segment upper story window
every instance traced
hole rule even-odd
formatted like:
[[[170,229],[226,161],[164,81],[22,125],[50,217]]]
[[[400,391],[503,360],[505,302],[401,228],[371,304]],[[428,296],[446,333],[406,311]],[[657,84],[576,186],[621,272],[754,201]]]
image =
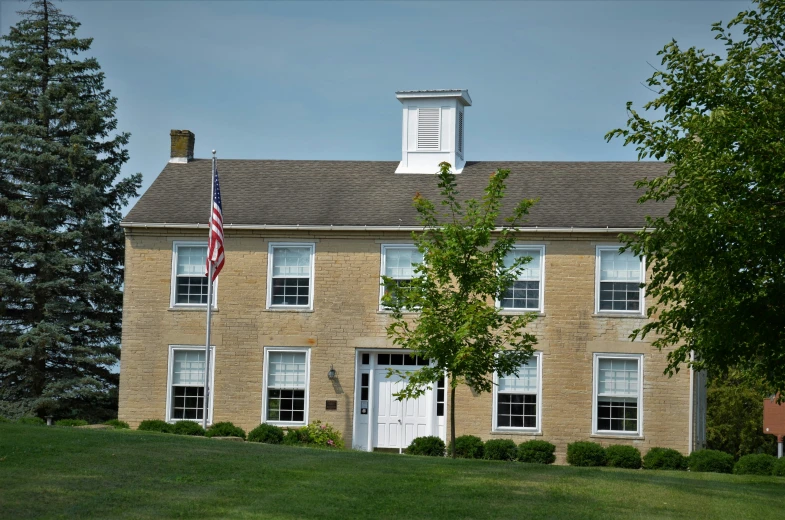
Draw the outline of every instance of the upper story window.
[[[522,430],[539,431],[540,418],[541,370],[541,353],[537,352],[527,362],[519,368],[518,375],[512,374],[502,377],[496,377],[496,384],[493,389],[494,397],[493,430]]]
[[[531,257],[530,261],[522,266],[518,271],[516,279],[503,295],[499,303],[500,308],[514,310],[537,311],[543,311],[544,260],[544,246],[520,246],[509,251],[505,258],[505,267],[510,267],[520,257]]]
[[[276,243],[269,246],[268,277],[268,307],[312,309],[313,304],[313,278],[314,244]]]
[[[170,305],[173,307],[206,306],[208,293],[208,280],[206,274],[206,264],[207,242],[174,242],[173,255],[173,265],[171,297]],[[216,296],[217,280],[213,292],[213,307],[216,303]]]
[[[642,435],[641,414],[642,386],[642,355],[634,354],[594,354],[594,417],[593,432],[634,435]]]
[[[616,312],[642,314],[643,310],[643,292],[640,286],[643,282],[645,272],[643,259],[634,255],[630,250],[620,254],[618,246],[597,246],[597,284],[596,291],[597,297],[596,312]]]
[[[423,256],[415,245],[382,245],[382,255],[381,270],[382,276],[386,276],[394,280],[397,287],[409,287],[416,275],[415,271],[416,265],[423,262]],[[381,286],[380,298],[386,293],[387,287]]]

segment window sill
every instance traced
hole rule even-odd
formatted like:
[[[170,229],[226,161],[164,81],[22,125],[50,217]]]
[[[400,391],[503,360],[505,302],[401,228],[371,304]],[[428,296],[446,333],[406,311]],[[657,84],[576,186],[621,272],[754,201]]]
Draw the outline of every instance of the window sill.
[[[380,309],[375,313],[382,315],[392,315],[394,311],[384,309]],[[418,311],[402,311],[402,315],[406,316],[411,315],[418,315],[421,313]]]
[[[521,315],[532,314],[536,317],[544,317],[547,315],[543,312],[534,310],[528,311],[530,310],[514,310],[500,309],[500,315]]]
[[[167,311],[171,311],[180,312],[178,311],[193,312],[198,311],[206,314],[207,308],[206,306],[198,307],[184,307],[176,306],[174,307],[169,307]],[[213,307],[212,312],[215,313],[219,312],[218,307]]]
[[[511,430],[494,430],[490,432],[490,435],[506,435],[527,436],[541,436],[544,434],[539,431],[512,430]]]
[[[623,313],[603,312],[595,313],[591,315],[594,318],[617,318],[640,319],[647,319],[647,316],[643,314]]]
[[[645,436],[640,435],[636,434],[622,434],[600,433],[595,434],[590,435],[591,438],[606,439],[615,439],[638,440],[644,440]]]
[[[301,313],[313,313],[314,311],[313,309],[299,308],[268,308],[263,310],[263,312],[280,312]]]

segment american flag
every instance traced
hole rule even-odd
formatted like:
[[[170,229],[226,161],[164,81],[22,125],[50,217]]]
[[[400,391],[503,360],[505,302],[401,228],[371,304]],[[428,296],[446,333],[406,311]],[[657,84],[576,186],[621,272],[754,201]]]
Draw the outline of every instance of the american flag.
[[[211,215],[206,267],[209,277],[210,265],[213,264],[214,268],[212,282],[216,279],[224,265],[223,227],[221,195],[217,167],[213,173],[213,201]]]

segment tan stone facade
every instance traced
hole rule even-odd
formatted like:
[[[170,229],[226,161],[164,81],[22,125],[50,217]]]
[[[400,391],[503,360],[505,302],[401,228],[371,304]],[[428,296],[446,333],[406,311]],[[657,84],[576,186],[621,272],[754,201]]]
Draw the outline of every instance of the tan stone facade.
[[[384,331],[390,317],[379,309],[379,280],[382,244],[412,242],[408,233],[250,231],[229,229],[226,234],[226,265],[218,281],[212,341],[215,346],[214,421],[231,421],[249,431],[260,423],[263,413],[264,347],[310,347],[309,420],[321,419],[341,429],[348,445],[352,445],[356,349],[393,348]],[[563,462],[567,443],[579,440],[632,444],[644,451],[653,446],[671,447],[685,453],[689,451],[690,407],[690,372],[685,369],[671,379],[663,374],[667,356],[643,342],[630,342],[629,333],[644,322],[642,318],[595,315],[595,283],[596,245],[617,243],[615,234],[557,233],[533,233],[520,236],[520,242],[545,246],[544,313],[530,327],[539,339],[538,350],[542,352],[541,434],[492,433],[492,394],[476,395],[463,386],[457,393],[457,434],[475,434],[485,439],[507,437],[519,442],[535,437],[555,443],[559,462]],[[143,419],[166,418],[169,345],[205,345],[205,310],[170,309],[173,245],[175,240],[206,240],[206,231],[126,228],[126,270],[119,413],[119,418],[135,426]],[[640,437],[592,436],[593,353],[643,353],[643,433]],[[266,304],[269,242],[315,242],[313,311],[268,310]],[[326,411],[326,400],[337,400],[337,411]],[[331,382],[326,374],[332,365],[338,376]]]

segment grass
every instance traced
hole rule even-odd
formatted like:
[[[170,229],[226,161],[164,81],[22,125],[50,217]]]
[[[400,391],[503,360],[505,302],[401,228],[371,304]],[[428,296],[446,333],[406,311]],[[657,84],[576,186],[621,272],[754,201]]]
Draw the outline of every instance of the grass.
[[[597,468],[580,468],[407,456],[262,445],[123,430],[91,430],[0,424],[0,516],[7,518],[391,518],[587,518],[782,519],[785,502],[785,478]]]

